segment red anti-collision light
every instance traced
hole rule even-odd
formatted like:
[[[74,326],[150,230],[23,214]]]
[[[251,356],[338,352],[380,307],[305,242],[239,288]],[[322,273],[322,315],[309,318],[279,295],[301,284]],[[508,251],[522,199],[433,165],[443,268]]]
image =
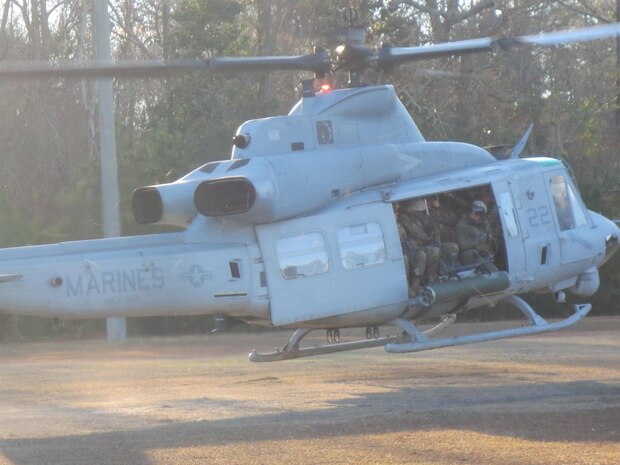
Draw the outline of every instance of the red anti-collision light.
[[[331,84],[325,83],[320,86],[320,88],[322,93],[327,93],[331,92],[332,88]]]

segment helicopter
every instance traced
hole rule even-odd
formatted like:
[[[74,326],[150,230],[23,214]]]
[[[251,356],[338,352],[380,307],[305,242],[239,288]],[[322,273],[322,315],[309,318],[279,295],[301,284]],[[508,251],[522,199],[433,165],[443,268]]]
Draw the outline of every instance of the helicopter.
[[[592,307],[587,303],[568,303],[573,298],[585,299],[598,292],[600,267],[616,253],[620,230],[614,222],[586,208],[570,170],[562,161],[548,157],[521,157],[532,127],[512,149],[498,154],[468,143],[426,141],[391,85],[363,85],[362,73],[369,68],[387,72],[400,64],[433,58],[506,50],[519,46],[546,46],[620,36],[620,23],[571,30],[524,36],[475,39],[412,47],[382,46],[375,50],[365,44],[363,27],[349,27],[345,43],[331,52],[319,47],[305,56],[225,57],[167,62],[94,62],[89,65],[7,64],[0,68],[0,79],[153,77],[182,72],[250,72],[258,70],[302,70],[314,73],[315,79],[304,81],[302,99],[285,115],[246,121],[236,130],[230,159],[206,163],[174,182],[136,188],[132,197],[132,212],[137,223],[180,226],[177,232],[0,249],[0,310],[15,314],[62,318],[88,318],[212,314],[221,322],[232,319],[294,332],[285,346],[270,353],[250,352],[250,361],[267,362],[381,346],[389,353],[413,352],[563,330],[585,317]],[[487,193],[485,209],[497,226],[492,250],[470,264],[441,262],[437,275],[411,288],[411,271],[397,212],[416,202],[427,216],[433,200],[439,200],[455,214],[466,215],[482,191]],[[464,312],[501,303],[516,308],[530,323],[516,328],[451,337],[432,337]],[[556,301],[572,306],[573,314],[560,322],[548,322],[521,297],[530,294],[551,294]],[[349,72],[349,85],[344,89],[316,88],[315,82],[338,69]],[[326,330],[327,344],[301,348],[301,340],[314,330]],[[366,334],[358,340],[340,341],[340,329],[359,328]],[[395,336],[380,336],[380,326],[395,326],[400,332]],[[441,322],[424,332],[415,325],[435,318]]]

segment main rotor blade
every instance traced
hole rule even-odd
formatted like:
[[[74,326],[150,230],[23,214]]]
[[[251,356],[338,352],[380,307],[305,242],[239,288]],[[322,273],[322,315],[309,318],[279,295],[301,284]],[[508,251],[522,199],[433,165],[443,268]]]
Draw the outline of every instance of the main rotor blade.
[[[0,64],[0,79],[7,79],[67,78],[83,79],[123,77],[159,77],[172,74],[196,70],[209,70],[209,61],[196,59],[194,60],[183,60],[172,62],[153,60],[138,62],[121,61],[113,62],[104,62],[98,61],[81,64],[66,63],[57,65],[45,62],[8,62]]]
[[[303,70],[312,71],[317,74],[326,73],[331,69],[331,63],[326,52],[318,49],[315,53],[307,55],[289,56],[231,57],[216,57],[209,59],[192,59],[168,61],[153,60],[138,62],[125,61],[109,62],[98,61],[81,64],[65,64],[55,65],[45,62],[22,62],[0,63],[0,79],[72,78],[79,79],[150,77],[162,77],[192,71],[222,72],[231,71],[275,70]]]
[[[620,22],[576,29],[568,30],[532,35],[517,37],[516,40],[526,44],[545,46],[567,43],[582,42],[596,40],[620,36]]]
[[[539,46],[548,46],[566,43],[582,42],[620,36],[620,23],[613,23],[604,25],[540,34],[512,37],[494,38],[490,37],[413,47],[384,47],[380,48],[377,56],[376,65],[379,69],[387,70],[396,65],[411,61],[416,61],[447,56],[457,56],[485,51],[491,51],[499,49],[507,49],[522,45]]]
[[[154,60],[142,62],[118,61],[53,65],[49,63],[35,62],[0,63],[0,79],[75,78],[98,79],[96,78],[159,77],[191,71],[207,71],[212,72],[237,71],[242,72],[260,70],[304,70],[314,72],[319,78],[333,70],[334,63],[325,50],[318,48],[311,54],[292,56],[216,57],[209,59],[195,59],[167,61]],[[347,70],[360,70],[370,65],[374,65],[381,70],[388,70],[402,63],[446,56],[455,56],[499,49],[508,49],[520,45],[539,46],[548,46],[565,43],[580,42],[620,36],[620,22],[605,25],[534,35],[498,38],[483,38],[412,47],[382,47],[376,52],[360,44],[352,43],[339,47],[336,52],[340,68]]]
[[[406,62],[437,58],[445,56],[452,56],[493,50],[494,39],[488,38],[475,39],[428,45],[413,47],[381,47],[379,50],[377,66],[382,69]]]

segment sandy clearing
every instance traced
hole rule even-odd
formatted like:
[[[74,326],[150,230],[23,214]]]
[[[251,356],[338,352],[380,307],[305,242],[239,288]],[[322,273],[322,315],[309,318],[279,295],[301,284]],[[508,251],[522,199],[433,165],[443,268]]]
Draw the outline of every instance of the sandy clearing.
[[[589,318],[573,330],[554,334],[406,355],[389,355],[377,349],[269,364],[251,364],[246,358],[251,348],[266,350],[285,343],[287,333],[247,334],[132,340],[122,346],[108,346],[104,341],[0,345],[0,465],[73,464],[261,464],[265,463],[488,464],[620,464],[620,318]],[[454,325],[455,332],[497,325]]]

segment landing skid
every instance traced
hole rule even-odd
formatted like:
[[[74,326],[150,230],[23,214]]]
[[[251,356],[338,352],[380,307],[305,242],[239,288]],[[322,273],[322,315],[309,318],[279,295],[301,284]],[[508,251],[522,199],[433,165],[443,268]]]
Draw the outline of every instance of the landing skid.
[[[407,320],[399,318],[390,323],[403,329],[403,334],[396,336],[388,336],[371,339],[337,343],[314,347],[302,348],[298,347],[300,342],[312,329],[299,329],[295,331],[283,349],[277,349],[273,352],[269,353],[260,353],[253,350],[249,356],[250,361],[257,362],[271,362],[311,356],[355,350],[383,346],[390,344],[401,344],[411,341],[410,331],[414,330],[419,337],[425,337],[438,331],[456,320],[456,315],[448,315],[438,324],[434,327],[426,331],[421,332]]]
[[[575,314],[564,320],[554,323],[549,323],[539,315],[524,301],[520,297],[513,296],[503,301],[519,309],[528,319],[531,325],[522,327],[490,332],[439,339],[430,339],[424,335],[416,337],[405,343],[387,343],[384,349],[390,353],[400,353],[421,351],[496,340],[537,334],[556,331],[566,328],[576,323],[585,317],[591,308],[590,304],[573,305]]]
[[[306,348],[300,348],[299,343],[312,329],[299,329],[295,331],[284,348],[270,353],[259,353],[253,350],[249,356],[251,362],[270,362],[361,349],[382,346],[390,353],[401,353],[421,351],[496,340],[537,334],[561,330],[573,325],[585,317],[591,309],[591,304],[574,305],[574,314],[564,320],[554,323],[549,323],[539,315],[523,300],[516,296],[512,296],[502,302],[510,304],[521,311],[527,318],[530,324],[522,327],[467,335],[436,339],[427,337],[456,320],[456,315],[449,315],[438,325],[426,331],[420,331],[411,321],[401,318],[394,319],[390,324],[400,327],[403,331],[399,336],[388,336],[372,339],[338,343]]]

